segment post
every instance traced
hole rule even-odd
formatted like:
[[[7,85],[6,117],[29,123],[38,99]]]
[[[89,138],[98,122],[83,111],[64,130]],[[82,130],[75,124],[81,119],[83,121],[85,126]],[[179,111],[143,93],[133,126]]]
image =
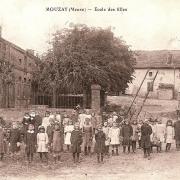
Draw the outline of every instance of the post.
[[[176,109],[177,113],[177,117],[179,117],[180,115],[180,87],[178,90],[178,98],[177,96],[178,101],[177,110]]]
[[[91,84],[91,92],[92,98],[91,107],[94,112],[99,113],[100,113],[100,94],[101,86],[97,84],[93,84],[92,86]]]

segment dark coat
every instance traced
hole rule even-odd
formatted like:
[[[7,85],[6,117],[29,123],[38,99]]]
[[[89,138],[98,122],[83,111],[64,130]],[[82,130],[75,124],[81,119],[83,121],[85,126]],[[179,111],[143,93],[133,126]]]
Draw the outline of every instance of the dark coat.
[[[98,153],[104,153],[105,151],[105,144],[106,136],[104,132],[103,131],[99,131],[99,132],[95,134],[95,141],[96,139],[95,148],[95,152]]]
[[[83,141],[82,136],[82,132],[79,130],[73,130],[71,134],[71,139],[70,139],[72,147],[72,153],[80,153],[81,151],[81,145]]]
[[[20,133],[19,129],[12,129],[10,132],[10,140],[9,138],[10,146],[10,151],[13,153],[19,151],[19,147],[17,146],[17,142],[20,142]]]
[[[141,144],[142,148],[150,148],[151,146],[150,135],[152,134],[152,130],[151,126],[146,123],[144,123],[141,127]]]
[[[131,125],[127,124],[123,125],[123,126],[121,130],[121,135],[123,138],[123,145],[130,145],[131,141],[131,137],[133,134],[133,129]]]
[[[31,153],[29,154],[34,153],[36,152],[36,146],[37,142],[36,141],[37,137],[36,139],[36,133],[34,132],[35,133],[31,133],[27,131],[26,135],[25,133],[24,143],[26,144],[26,148],[25,149],[26,153]]]
[[[180,120],[179,120],[174,123],[175,139],[176,141],[180,141]]]

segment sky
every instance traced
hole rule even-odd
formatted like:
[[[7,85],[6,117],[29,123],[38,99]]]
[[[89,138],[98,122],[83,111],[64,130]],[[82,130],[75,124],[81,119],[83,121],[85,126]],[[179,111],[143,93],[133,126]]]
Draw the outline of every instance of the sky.
[[[89,26],[106,28],[111,26],[115,36],[122,37],[133,50],[145,50],[180,49],[180,0],[0,0],[0,24],[2,27],[2,37],[14,43],[24,49],[34,49],[37,53],[41,54],[48,49],[48,42],[52,37],[52,33],[59,29],[71,27],[72,24],[85,24]],[[64,12],[66,11],[50,12],[46,11],[47,7],[87,8],[93,9],[85,12]],[[108,7],[115,8],[121,7],[128,10],[124,12],[118,11],[113,12],[105,11],[94,11],[94,7],[107,9]]]

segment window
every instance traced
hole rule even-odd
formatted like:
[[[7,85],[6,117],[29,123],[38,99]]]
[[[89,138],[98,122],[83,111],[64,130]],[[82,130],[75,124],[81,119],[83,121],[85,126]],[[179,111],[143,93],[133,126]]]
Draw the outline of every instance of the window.
[[[19,59],[19,63],[21,66],[22,61],[23,60]]]
[[[19,79],[20,82],[22,79],[20,75],[18,79]]]
[[[153,82],[147,82],[147,91],[148,91],[152,92],[153,90]]]
[[[149,77],[152,77],[152,74],[154,73],[150,72],[149,73]]]

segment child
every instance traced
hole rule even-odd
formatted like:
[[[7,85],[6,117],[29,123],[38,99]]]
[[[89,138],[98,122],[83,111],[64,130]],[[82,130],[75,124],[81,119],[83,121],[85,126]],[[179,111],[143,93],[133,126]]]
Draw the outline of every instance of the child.
[[[72,149],[74,163],[78,162],[79,164],[79,158],[81,151],[81,145],[83,141],[82,138],[82,132],[80,131],[79,124],[76,123],[74,127],[74,130],[72,132],[71,137],[70,141],[71,139]],[[77,159],[76,161],[76,157],[77,155]]]
[[[47,126],[46,134],[47,133],[49,141],[51,139],[53,138],[51,137],[53,133],[54,129],[54,122],[55,124],[54,119],[50,118],[49,121],[50,124]],[[50,145],[50,144],[49,143],[49,145]],[[51,149],[50,150],[51,152]]]
[[[71,120],[70,119],[67,125],[66,125],[64,129],[65,137],[64,144],[67,145],[67,151],[69,151],[71,143],[70,140],[72,131],[74,130],[74,126]]]
[[[150,156],[151,148],[150,150],[151,146],[150,136],[152,133],[152,129],[150,125],[149,126],[148,122],[149,124],[148,119],[145,119],[145,120],[142,126],[141,127],[141,143],[142,143],[141,147],[143,148],[144,154],[144,158],[147,158],[147,156],[150,161]]]
[[[108,155],[109,155],[109,147],[110,143],[109,132],[110,128],[108,126],[108,122],[104,121],[106,122],[104,122],[103,131],[105,134],[106,139],[105,144],[105,154]]]
[[[166,148],[166,152],[170,150],[172,141],[173,141],[174,135],[174,130],[172,120],[168,120],[166,124],[165,135]]]
[[[138,140],[138,131],[137,122],[135,121],[133,121],[132,126],[133,133],[132,136],[132,140],[131,138],[132,142],[132,150],[134,154],[136,150],[136,143]]]
[[[22,158],[24,161],[25,157],[25,153],[26,155],[25,150],[26,146],[24,141],[25,139],[26,132],[24,132],[20,134],[20,142],[19,146],[20,150],[19,152],[20,158]]]
[[[5,135],[1,124],[0,127],[0,161],[2,161],[4,156],[5,150],[4,136]]]
[[[158,124],[156,126],[155,131],[155,135],[157,138],[159,142],[158,151],[160,154],[162,151],[162,144],[164,141],[165,131],[165,127],[163,123],[162,125],[162,121],[161,118],[158,122]]]
[[[23,123],[23,128],[24,132],[26,132],[28,128],[28,126],[30,122],[30,117],[29,113],[25,113],[24,117],[23,118],[22,125]]]
[[[33,124],[29,124],[28,129],[26,133],[24,138],[24,142],[26,146],[24,147],[26,147],[25,150],[29,164],[30,163],[33,161],[33,156],[36,151],[36,134],[34,129],[34,125]]]
[[[98,129],[98,131],[95,135],[96,144],[95,145],[95,151],[97,154],[97,159],[98,163],[100,163],[100,159],[101,157],[101,162],[103,162],[103,160],[105,149],[105,144],[106,136],[104,132],[103,131],[101,126],[99,126]]]
[[[93,136],[93,129],[92,125],[90,121],[91,121],[88,117],[87,119],[86,117],[85,122],[82,129],[83,134],[84,138],[84,151],[85,155],[87,155],[91,153],[92,140]]]
[[[61,130],[60,126],[57,122],[54,127],[54,129],[52,133],[52,134],[51,138],[52,136],[51,143],[52,149],[55,165],[58,159],[59,162],[61,157],[61,152],[63,148],[62,149],[63,144],[61,143],[63,143],[63,139],[62,132],[61,133],[62,129]]]
[[[70,119],[66,113],[67,112],[65,112],[63,120],[63,125],[65,128],[68,124],[70,120]]]
[[[116,148],[116,155],[120,154],[118,152],[118,148],[120,144],[120,130],[117,126],[117,123],[115,122],[113,122],[113,126],[110,128],[109,135],[110,141],[110,145],[112,145],[112,155],[114,155],[114,151]]]
[[[127,152],[126,151],[126,147],[128,147],[128,153],[130,153],[131,138],[133,134],[133,129],[131,125],[129,123],[127,119],[122,127],[122,131],[123,143],[122,142],[123,148],[123,153]]]
[[[20,137],[20,131],[19,131],[17,122],[13,122],[12,127],[12,129],[10,131],[9,143],[10,147],[10,151],[13,159],[14,159],[14,155],[19,151]]]
[[[37,152],[38,152],[40,156],[40,160],[42,161],[42,156],[44,155],[48,163],[48,141],[49,143],[48,138],[48,136],[46,132],[45,133],[45,129],[44,126],[40,126],[39,129],[39,133],[37,135]]]

